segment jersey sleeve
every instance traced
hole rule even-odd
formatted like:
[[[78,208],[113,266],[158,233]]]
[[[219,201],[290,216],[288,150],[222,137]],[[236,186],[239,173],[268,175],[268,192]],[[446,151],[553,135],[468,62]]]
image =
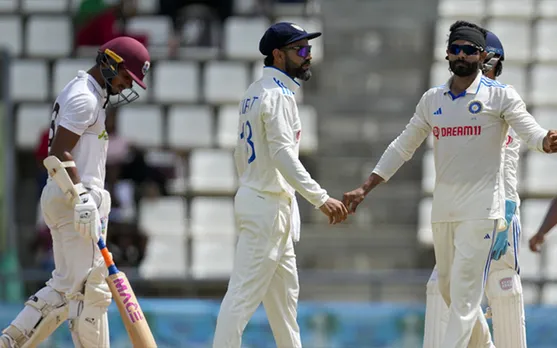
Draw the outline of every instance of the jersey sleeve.
[[[543,146],[543,140],[548,132],[547,130],[541,127],[527,110],[524,102],[516,90],[513,87],[509,86],[505,88],[502,96],[501,105],[502,117],[507,123],[530,148],[544,153]]]
[[[518,196],[517,189],[518,181],[517,177],[520,146],[520,141],[517,137],[515,132],[510,128],[504,152],[504,167],[503,174],[504,178],[505,196],[508,199],[518,203]]]
[[[91,95],[81,94],[69,99],[63,107],[59,116],[60,118],[59,125],[80,136],[95,122],[95,110],[97,106],[97,101],[95,97]]]
[[[431,126],[427,119],[427,105],[428,93],[426,92],[422,97],[416,107],[415,113],[403,132],[390,144],[383,154],[373,171],[376,174],[383,178],[386,183],[398,170],[402,165],[412,157],[416,150],[423,142],[431,132]]]
[[[327,193],[311,176],[307,171],[295,153],[295,148],[296,144],[293,136],[292,121],[296,115],[297,110],[294,101],[279,93],[270,92],[263,96],[261,112],[268,144],[270,157],[276,167],[290,185],[315,207],[319,207],[325,203],[329,197]]]

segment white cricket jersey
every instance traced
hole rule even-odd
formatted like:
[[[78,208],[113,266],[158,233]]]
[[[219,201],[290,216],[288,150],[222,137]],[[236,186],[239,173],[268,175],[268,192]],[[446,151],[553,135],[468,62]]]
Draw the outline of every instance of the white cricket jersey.
[[[329,198],[326,191],[312,178],[299,160],[299,144],[302,134],[302,128],[294,95],[300,84],[280,70],[272,67],[265,67],[262,78],[251,84],[245,93],[239,106],[239,113],[238,140],[234,155],[241,186],[268,193],[283,194],[293,197],[296,190],[314,206],[319,207]]]
[[[79,71],[76,77],[65,86],[55,101],[52,116],[49,140],[49,148],[54,135],[59,126],[63,127],[81,137],[71,152],[82,182],[85,187],[95,186],[104,189],[108,143],[108,135],[105,128],[106,113],[104,107],[106,100],[106,93],[92,76],[83,71]]]
[[[516,202],[517,206],[520,206],[520,199],[518,193],[518,180],[517,178],[519,154],[520,150],[520,140],[515,132],[510,128],[505,142],[504,161],[504,168],[503,172],[505,192],[505,198]]]
[[[434,158],[436,173],[436,180],[433,195],[432,222],[449,222],[482,219],[504,219],[505,195],[503,172],[504,143],[507,137],[509,125],[530,148],[543,152],[543,139],[547,133],[528,112],[523,101],[515,89],[487,78],[480,73],[467,90],[456,96],[450,92],[450,80],[444,85],[432,88],[424,94],[418,104],[414,115],[401,135],[390,144],[373,171],[387,181],[398,170],[403,163],[411,158],[417,148],[431,132],[434,137]]]

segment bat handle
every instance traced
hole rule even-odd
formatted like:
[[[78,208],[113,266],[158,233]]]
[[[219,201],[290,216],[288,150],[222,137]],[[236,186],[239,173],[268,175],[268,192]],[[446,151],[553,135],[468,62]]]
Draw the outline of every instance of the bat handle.
[[[107,266],[109,275],[111,275],[119,273],[118,269],[114,263],[112,258],[108,250],[105,242],[102,237],[100,237],[98,242],[97,243],[99,249],[102,255],[106,265]]]

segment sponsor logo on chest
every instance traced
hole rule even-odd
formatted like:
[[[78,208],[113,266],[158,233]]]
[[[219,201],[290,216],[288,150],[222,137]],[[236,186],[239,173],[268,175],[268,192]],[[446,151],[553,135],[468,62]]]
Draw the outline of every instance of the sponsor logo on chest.
[[[476,136],[481,135],[482,128],[479,124],[478,126],[462,126],[440,127],[437,126],[433,127],[433,134],[436,139],[440,139],[442,137],[451,137],[472,136]]]

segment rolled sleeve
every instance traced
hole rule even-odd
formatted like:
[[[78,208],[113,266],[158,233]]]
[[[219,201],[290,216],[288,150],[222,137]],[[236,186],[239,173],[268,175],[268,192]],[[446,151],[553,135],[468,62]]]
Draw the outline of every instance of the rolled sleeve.
[[[59,125],[80,136],[95,122],[95,112],[97,105],[97,100],[94,96],[82,94],[74,97],[68,100],[61,111],[59,115],[60,118]]]

